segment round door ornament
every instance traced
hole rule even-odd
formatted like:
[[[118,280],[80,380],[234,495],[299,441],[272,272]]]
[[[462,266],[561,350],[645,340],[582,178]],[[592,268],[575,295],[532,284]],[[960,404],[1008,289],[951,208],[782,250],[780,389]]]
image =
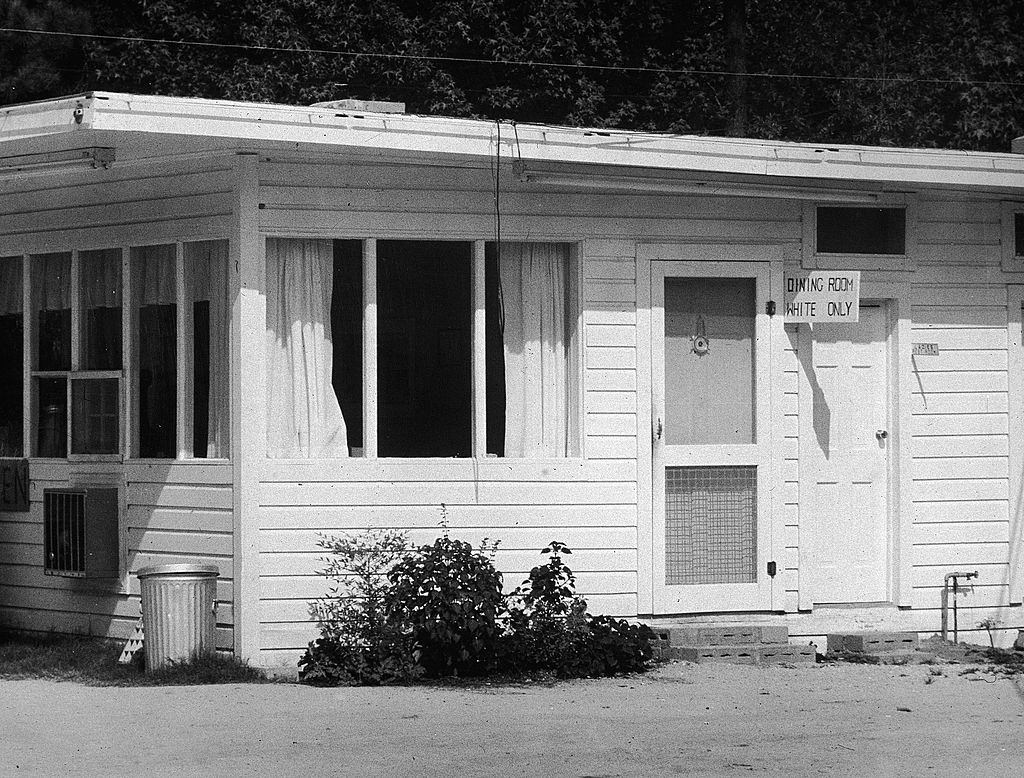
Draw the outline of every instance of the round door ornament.
[[[697,321],[696,331],[692,338],[692,352],[702,357],[708,354],[710,350],[710,342],[706,332],[706,327],[704,317],[700,316]]]

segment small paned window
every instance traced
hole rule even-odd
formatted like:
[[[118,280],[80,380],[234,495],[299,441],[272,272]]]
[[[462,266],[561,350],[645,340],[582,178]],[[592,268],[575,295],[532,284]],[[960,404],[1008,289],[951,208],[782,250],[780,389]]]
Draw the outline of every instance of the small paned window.
[[[821,254],[897,255],[906,255],[906,208],[856,207],[818,207],[816,222],[816,252]]]

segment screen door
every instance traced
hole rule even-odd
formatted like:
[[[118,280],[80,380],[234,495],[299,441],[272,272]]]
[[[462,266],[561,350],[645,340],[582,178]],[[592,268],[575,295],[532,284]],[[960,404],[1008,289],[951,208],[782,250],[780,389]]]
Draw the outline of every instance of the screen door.
[[[652,407],[654,415],[653,473],[654,590],[657,613],[762,610],[771,608],[771,580],[767,573],[770,533],[768,414],[769,410],[770,338],[767,308],[770,275],[768,263],[655,261],[652,265]]]

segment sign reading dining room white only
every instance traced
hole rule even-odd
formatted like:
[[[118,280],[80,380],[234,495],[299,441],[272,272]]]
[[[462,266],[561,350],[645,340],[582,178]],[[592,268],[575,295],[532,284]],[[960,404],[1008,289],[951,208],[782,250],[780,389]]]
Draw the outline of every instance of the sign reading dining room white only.
[[[860,271],[831,271],[817,271],[786,273],[785,278],[785,322],[790,323],[841,322],[856,323],[859,317],[859,301]]]

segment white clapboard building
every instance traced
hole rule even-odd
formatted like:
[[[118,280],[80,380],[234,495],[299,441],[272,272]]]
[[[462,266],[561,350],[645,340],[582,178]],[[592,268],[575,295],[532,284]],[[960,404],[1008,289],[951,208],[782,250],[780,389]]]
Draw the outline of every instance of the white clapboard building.
[[[501,540],[496,559],[510,586],[519,582],[551,539],[565,542],[591,612],[652,620],[786,625],[794,642],[842,629],[938,631],[945,575],[977,570],[972,593],[958,602],[961,630],[989,617],[1008,629],[1024,626],[1024,342],[1024,154],[839,146],[682,136],[408,115],[397,104],[344,102],[301,107],[94,92],[0,110],[0,626],[128,637],[138,620],[140,567],[184,560],[218,565],[218,644],[261,666],[291,665],[316,632],[307,603],[326,590],[317,536],[374,527],[408,528],[415,542],[433,539],[443,507],[455,537]]]

